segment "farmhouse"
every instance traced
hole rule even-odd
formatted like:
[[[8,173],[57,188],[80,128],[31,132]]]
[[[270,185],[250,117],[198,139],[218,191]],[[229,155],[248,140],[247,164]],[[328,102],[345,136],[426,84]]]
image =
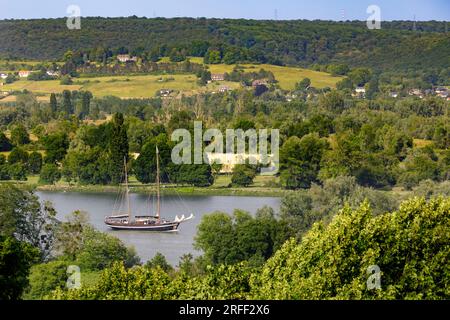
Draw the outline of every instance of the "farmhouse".
[[[365,98],[366,92],[365,88],[363,87],[356,87],[354,91],[354,93],[352,93],[353,98],[354,97],[361,98]]]
[[[57,71],[47,70],[46,73],[47,75],[52,76],[59,76],[59,72]]]
[[[23,71],[19,71],[19,77],[28,77],[31,73],[31,71],[25,71],[21,70]]]
[[[448,89],[444,87],[439,87],[435,89],[435,91],[436,95],[440,97],[445,99],[448,98],[449,94]]]
[[[120,62],[124,62],[123,63],[132,61],[135,62],[137,61],[137,57],[130,57],[130,55],[128,54],[119,54],[118,56],[117,54],[117,58]]]
[[[408,94],[411,96],[420,96],[418,97],[423,98],[423,94],[421,90],[419,89],[413,89],[409,90]]]
[[[211,76],[211,80],[214,81],[224,81],[225,79],[225,75],[223,74],[212,74]]]
[[[168,89],[161,89],[160,92],[160,96],[163,97],[167,97],[171,94],[172,90]]]
[[[263,86],[267,86],[267,81],[262,79],[263,80],[254,80],[252,83],[252,87]]]

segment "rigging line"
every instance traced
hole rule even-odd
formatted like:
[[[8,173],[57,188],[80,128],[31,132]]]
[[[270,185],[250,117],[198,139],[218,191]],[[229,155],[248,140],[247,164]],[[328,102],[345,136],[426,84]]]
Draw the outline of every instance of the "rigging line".
[[[122,185],[122,183],[120,183],[119,186],[119,190],[116,196],[115,203],[114,201],[113,211],[116,210],[120,214],[122,210],[122,206],[124,201],[125,195],[123,192]],[[121,181],[123,181],[125,173],[122,170],[120,182]]]
[[[190,209],[186,204],[179,193],[178,192],[176,188],[176,186],[174,189],[177,196],[181,204],[184,208],[181,208],[187,211],[187,213],[192,213]],[[170,177],[169,173],[163,167],[163,170],[167,176],[167,179],[169,182],[170,185],[172,183]]]

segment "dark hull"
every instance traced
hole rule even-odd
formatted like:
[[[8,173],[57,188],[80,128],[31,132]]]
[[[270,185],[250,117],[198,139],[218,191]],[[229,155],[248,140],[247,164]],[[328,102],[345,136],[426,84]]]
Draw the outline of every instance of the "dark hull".
[[[162,232],[174,232],[178,231],[178,228],[180,223],[178,222],[174,222],[158,224],[153,224],[149,225],[145,224],[128,224],[109,222],[104,222],[111,228],[117,230],[130,230],[139,231]]]

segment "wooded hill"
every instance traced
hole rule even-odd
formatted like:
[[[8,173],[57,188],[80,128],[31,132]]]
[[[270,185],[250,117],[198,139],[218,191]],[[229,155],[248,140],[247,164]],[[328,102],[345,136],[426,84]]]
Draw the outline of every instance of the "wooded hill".
[[[430,68],[444,69],[450,67],[450,34],[446,32],[445,22],[418,22],[414,31],[412,21],[382,22],[382,30],[368,30],[365,21],[342,22],[297,20],[287,21],[175,18],[171,19],[159,18],[150,19],[134,17],[123,18],[102,18],[98,17],[82,18],[81,30],[68,30],[65,19],[0,20],[0,58],[48,60],[59,60],[67,50],[77,50],[98,48],[125,51],[138,54],[144,51],[156,51],[161,56],[168,56],[172,50],[182,51],[185,55],[202,57],[213,51],[219,51],[221,60],[227,57],[230,63],[247,62],[309,66],[313,64],[346,63],[352,66],[365,66],[381,70],[416,70]]]

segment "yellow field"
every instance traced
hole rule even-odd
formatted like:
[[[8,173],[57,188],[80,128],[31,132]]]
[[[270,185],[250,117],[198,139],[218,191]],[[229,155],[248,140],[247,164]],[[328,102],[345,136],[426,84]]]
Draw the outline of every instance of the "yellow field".
[[[343,77],[334,77],[329,74],[323,72],[319,72],[311,70],[293,67],[287,67],[263,64],[261,65],[241,65],[245,68],[245,72],[256,72],[262,69],[273,73],[281,88],[286,90],[290,90],[294,89],[296,83],[305,78],[310,78],[313,87],[320,88],[328,87],[335,88],[337,82],[341,81]],[[219,73],[232,72],[234,65],[217,64],[219,65],[210,65],[209,68],[212,73]]]
[[[82,87],[79,85],[61,85],[59,80],[35,81],[30,81],[22,79],[10,84],[6,84],[2,87],[1,91],[19,90],[23,90],[25,89],[37,93],[52,93],[61,92],[64,90],[78,90]]]

